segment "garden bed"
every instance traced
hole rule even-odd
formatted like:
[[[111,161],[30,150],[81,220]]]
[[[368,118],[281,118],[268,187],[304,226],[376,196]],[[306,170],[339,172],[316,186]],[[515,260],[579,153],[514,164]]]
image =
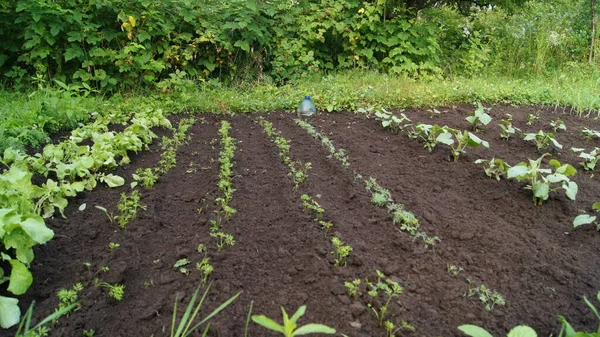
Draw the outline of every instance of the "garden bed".
[[[592,226],[573,230],[572,219],[600,199],[597,177],[592,178],[578,165],[579,160],[569,147],[600,147],[600,140],[584,141],[579,135],[581,125],[600,131],[599,121],[556,113],[547,108],[496,106],[489,112],[495,120],[478,136],[489,142],[490,148],[469,149],[454,163],[447,148],[439,146],[430,154],[421,143],[381,127],[381,122],[358,113],[321,114],[311,122],[349,155],[350,169],[345,168],[293,121],[294,115],[280,113],[226,117],[206,115],[190,129],[191,140],[177,152],[177,166],[160,178],[152,190],[139,189],[145,209],[122,230],[93,205],[100,205],[114,212],[121,193],[129,191],[130,178],[137,168],[157,166],[161,154],[158,148],[132,156],[132,164],[115,172],[128,180],[126,186],[112,189],[102,187],[79,195],[66,210],[67,219],[55,218],[47,222],[57,235],[44,246],[37,247],[31,268],[35,281],[21,304],[36,300],[36,315],[49,315],[58,304],[57,290],[82,282],[81,307],[55,325],[55,335],[80,336],[84,330],[95,329],[97,336],[168,336],[175,294],[186,304],[202,277],[193,265],[207,256],[215,269],[208,279],[212,284],[205,313],[241,290],[241,296],[212,321],[210,336],[243,336],[250,301],[254,301],[253,312],[281,321],[280,305],[290,311],[307,304],[307,313],[299,323],[324,323],[349,336],[385,336],[367,307],[366,295],[351,299],[343,282],[376,277],[376,269],[404,287],[404,292],[390,303],[388,317],[397,324],[408,321],[417,331],[402,330],[404,335],[427,336],[460,336],[457,325],[478,324],[500,337],[516,324],[529,324],[543,336],[559,331],[557,316],[563,314],[577,329],[594,330],[598,322],[582,301],[582,295],[594,298],[599,286],[600,254],[599,235]],[[549,130],[549,120],[562,119],[568,130],[555,132],[564,149],[553,156],[578,168],[579,174],[572,179],[580,186],[576,201],[568,200],[563,193],[552,194],[540,207],[532,204],[530,192],[514,179],[497,181],[486,177],[475,159],[503,158],[509,164],[540,157],[533,145],[516,136],[507,141],[500,140],[497,124],[506,112],[514,115],[514,125],[525,131]],[[218,184],[219,161],[218,131],[222,118],[232,123],[231,136],[237,140],[232,179],[235,192],[230,204],[238,212],[222,226],[235,238],[235,245],[218,252],[209,232],[219,194]],[[366,178],[372,177],[420,220],[422,229],[441,240],[429,248],[394,225],[387,211],[372,204],[363,182],[355,179],[352,169]],[[296,189],[275,147],[258,122],[262,118],[270,121],[290,142],[290,156],[313,165],[305,182]],[[324,210],[324,217],[334,223],[331,233],[353,247],[346,266],[335,267],[331,242],[303,207],[300,194],[311,194]],[[464,129],[470,127],[464,118],[473,109],[469,106],[438,109],[444,113],[431,119],[425,110],[404,111],[412,120]],[[507,303],[488,312],[476,296],[465,296],[469,291],[468,277],[476,287],[483,284],[502,295]],[[94,279],[126,285],[122,302],[110,298],[106,289],[94,287]],[[251,322],[249,336],[272,336],[276,335]],[[190,260],[189,275],[172,266],[184,257]],[[526,114],[542,111],[533,126],[526,126]],[[465,270],[454,276],[447,271],[450,263]],[[207,245],[207,252],[197,252],[200,244]],[[84,211],[77,210],[83,202],[88,206]],[[109,250],[110,241],[121,245]],[[111,270],[96,273],[104,265]]]

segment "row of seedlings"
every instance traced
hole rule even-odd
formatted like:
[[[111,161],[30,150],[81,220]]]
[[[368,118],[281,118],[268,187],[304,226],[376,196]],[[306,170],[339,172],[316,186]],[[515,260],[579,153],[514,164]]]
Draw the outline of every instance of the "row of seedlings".
[[[378,325],[386,330],[389,336],[395,335],[399,330],[404,329],[415,331],[414,327],[402,320],[396,325],[388,315],[389,307],[392,300],[403,293],[403,287],[398,283],[387,277],[381,271],[376,270],[376,279],[365,278],[363,285],[361,279],[357,278],[344,284],[348,290],[350,297],[357,301],[361,301],[363,293],[369,298],[365,299],[367,308],[376,318]],[[308,194],[301,194],[300,198],[305,211],[313,214],[313,221],[324,230],[325,236],[329,237],[334,248],[331,252],[334,256],[334,267],[341,267],[346,266],[348,257],[352,251],[352,247],[346,244],[339,238],[330,232],[334,225],[332,221],[324,219],[325,211],[317,201]],[[289,157],[290,147],[290,141],[281,135],[273,126],[271,122],[261,120],[261,124],[265,130],[265,132],[277,146],[283,161],[290,169],[289,176],[293,179],[295,190],[308,176],[305,170],[302,175],[303,181],[296,180],[298,167],[310,167],[310,163],[303,164]],[[331,142],[326,141],[323,143],[331,145],[332,155],[337,159],[348,164],[344,167],[350,166],[344,150],[336,151]],[[379,306],[374,303],[385,303]]]
[[[392,216],[392,222],[396,225],[398,225],[400,230],[407,233],[415,239],[422,238],[426,247],[435,247],[435,244],[440,241],[439,237],[429,235],[420,229],[420,223],[413,213],[405,209],[404,205],[394,202],[390,191],[378,184],[375,178],[371,177],[364,179],[360,173],[354,171],[354,176],[364,180],[366,189],[371,193],[371,202],[375,205],[386,209]],[[504,298],[496,291],[489,288],[483,284],[475,286],[473,281],[468,278],[464,278],[469,286],[465,297],[477,297],[489,312],[496,306],[505,304]],[[300,119],[294,121],[311,136],[316,139],[321,141],[322,145],[327,148],[333,158],[336,158],[345,168],[349,168],[349,161],[347,153],[344,149],[336,149],[331,140],[312,125]],[[359,288],[361,284],[361,279],[355,279],[345,283],[350,296],[353,297],[360,293]],[[447,264],[447,272],[452,276],[457,276],[463,269],[453,264]],[[387,294],[388,298],[392,296],[394,288],[391,287],[382,291]],[[404,328],[411,329],[410,325],[401,322],[400,328]],[[397,328],[385,326],[387,331],[396,331]],[[382,275],[378,275],[379,280],[377,284],[381,283]],[[368,290],[370,286],[370,282],[365,282]],[[342,157],[338,154],[344,154]]]

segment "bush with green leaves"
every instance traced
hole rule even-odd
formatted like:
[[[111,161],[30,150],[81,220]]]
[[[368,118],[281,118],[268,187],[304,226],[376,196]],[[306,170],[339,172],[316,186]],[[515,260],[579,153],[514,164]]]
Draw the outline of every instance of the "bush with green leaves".
[[[521,162],[507,170],[507,178],[514,178],[518,181],[527,181],[528,185],[524,188],[532,190],[533,194],[533,201],[535,205],[541,205],[544,201],[548,199],[550,193],[563,189],[567,197],[574,201],[578,191],[578,185],[568,178],[577,174],[577,170],[570,164],[561,164],[558,160],[554,159],[550,160],[549,165],[553,168],[542,168],[542,160],[550,154],[545,154],[536,160],[529,159],[529,162]]]

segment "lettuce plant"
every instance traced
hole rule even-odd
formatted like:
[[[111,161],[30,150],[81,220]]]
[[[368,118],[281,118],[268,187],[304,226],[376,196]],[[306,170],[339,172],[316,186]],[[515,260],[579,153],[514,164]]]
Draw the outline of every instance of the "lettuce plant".
[[[490,110],[490,108],[485,108],[482,104],[478,102],[478,108],[467,117],[465,118],[471,125],[473,131],[480,131],[492,121],[492,119],[490,115],[485,112]]]
[[[527,189],[531,189],[533,193],[533,201],[535,205],[541,205],[544,201],[548,199],[550,193],[563,188],[567,197],[574,201],[578,190],[578,185],[574,182],[570,181],[569,177],[573,176],[578,172],[575,168],[569,164],[561,164],[558,160],[552,159],[548,164],[553,167],[554,171],[549,168],[546,169],[541,167],[543,158],[550,154],[545,154],[536,160],[530,159],[528,163],[522,162],[510,168],[507,172],[507,178],[514,178],[520,181],[528,181]]]
[[[554,133],[546,133],[541,130],[537,133],[526,133],[524,139],[526,141],[533,141],[536,146],[538,151],[543,151],[541,150],[550,148],[551,143],[557,148],[562,150],[562,145],[556,141]]]
[[[306,309],[306,306],[301,306],[290,318],[284,308],[281,308],[283,315],[283,325],[281,325],[264,315],[253,315],[251,318],[254,322],[266,328],[280,333],[285,337],[291,337],[303,335],[319,333],[324,334],[335,334],[336,330],[325,325],[312,323],[298,327],[297,322],[305,313]]]
[[[489,143],[481,139],[472,133],[467,131],[462,131],[449,128],[445,128],[443,132],[438,136],[436,140],[441,143],[450,146],[454,162],[458,161],[460,154],[465,152],[466,147],[470,147],[475,148],[479,147],[480,145],[489,148]]]

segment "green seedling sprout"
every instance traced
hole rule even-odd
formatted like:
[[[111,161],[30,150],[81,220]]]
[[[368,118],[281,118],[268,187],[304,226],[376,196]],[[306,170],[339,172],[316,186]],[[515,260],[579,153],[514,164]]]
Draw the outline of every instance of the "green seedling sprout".
[[[288,315],[284,308],[282,306],[283,320],[283,325],[278,324],[270,318],[263,315],[254,315],[251,317],[254,322],[266,328],[280,333],[285,337],[291,337],[303,335],[319,333],[326,334],[335,334],[336,330],[325,325],[313,323],[308,324],[298,327],[297,322],[305,313],[306,309],[306,306],[301,306],[294,314],[291,318]]]

